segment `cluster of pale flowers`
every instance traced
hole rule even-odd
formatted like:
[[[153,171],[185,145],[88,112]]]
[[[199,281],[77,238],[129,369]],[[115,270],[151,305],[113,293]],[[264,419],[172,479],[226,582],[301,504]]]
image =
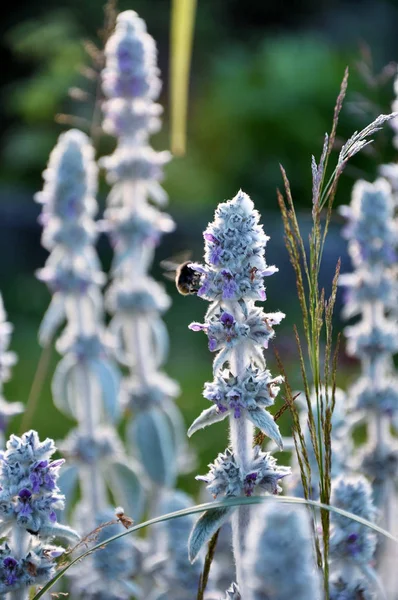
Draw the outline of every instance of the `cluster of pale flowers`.
[[[31,588],[49,581],[64,550],[52,542],[58,538],[78,542],[79,535],[62,522],[70,520],[81,537],[98,528],[96,539],[100,542],[121,530],[120,513],[136,520],[192,507],[193,499],[175,487],[178,475],[192,469],[192,458],[187,444],[182,417],[174,401],[179,393],[178,384],[161,371],[168,354],[168,336],[162,317],[171,302],[163,287],[148,274],[161,236],[174,230],[172,218],[161,210],[168,198],[160,184],[170,153],[154,151],[148,140],[160,127],[161,106],[156,102],[161,90],[155,43],[135,11],[121,12],[105,47],[105,65],[101,75],[103,95],[103,130],[117,140],[114,152],[97,163],[91,141],[84,133],[73,129],[61,135],[44,172],[44,188],[35,198],[41,204],[42,244],[51,253],[37,277],[48,285],[52,298],[39,330],[39,342],[47,348],[62,325],[66,325],[55,347],[62,356],[52,379],[54,405],[77,424],[57,446],[65,459],[50,460],[55,450],[53,440],[40,441],[36,432],[11,437],[0,456],[0,531],[5,540],[0,547],[0,593],[25,600]],[[204,233],[204,264],[191,263],[188,267],[198,285],[197,295],[210,303],[202,323],[194,321],[188,328],[205,334],[214,357],[212,381],[205,383],[203,395],[208,404],[188,429],[188,437],[217,422],[228,421],[230,445],[215,458],[207,474],[196,476],[215,499],[237,500],[264,495],[263,507],[225,505],[207,510],[197,519],[191,515],[157,524],[144,539],[125,535],[71,568],[70,589],[73,597],[106,600],[191,600],[198,594],[206,544],[222,528],[204,600],[322,600],[321,579],[315,556],[313,513],[306,507],[289,507],[272,498],[282,493],[282,483],[297,496],[302,495],[297,466],[279,464],[273,450],[290,449],[269,409],[275,402],[284,379],[269,372],[264,354],[285,314],[277,310],[267,313],[256,303],[266,301],[265,278],[279,271],[266,263],[265,250],[269,237],[264,233],[259,214],[249,196],[240,190],[233,199],[220,204]],[[344,230],[355,271],[340,280],[346,291],[345,317],[361,316],[347,331],[347,353],[362,360],[362,377],[347,393],[337,389],[333,418],[332,505],[373,522],[395,492],[397,450],[390,428],[398,426],[398,393],[392,358],[398,347],[396,258],[398,230],[394,217],[396,206],[388,181],[381,179],[372,184],[357,182],[351,205],[341,210],[348,221]],[[374,600],[385,597],[378,571],[377,536],[369,527],[332,511],[330,534],[330,600]],[[3,435],[9,417],[21,411],[20,403],[7,404],[1,393],[16,357],[8,350],[11,328],[0,303],[0,430]],[[94,248],[100,231],[107,234],[114,253],[105,300],[101,290],[107,281]],[[102,220],[96,221],[98,167],[103,168],[111,188]],[[302,417],[312,476],[311,497],[317,500],[319,475],[304,411]],[[364,420],[368,426],[368,442],[358,458],[351,433]],[[271,444],[268,452],[258,443],[254,444],[256,427]]]

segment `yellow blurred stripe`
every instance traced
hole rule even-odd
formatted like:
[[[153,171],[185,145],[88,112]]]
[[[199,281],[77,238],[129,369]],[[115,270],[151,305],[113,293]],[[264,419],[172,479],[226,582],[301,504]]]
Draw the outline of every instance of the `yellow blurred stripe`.
[[[185,155],[186,145],[187,115],[189,88],[189,78],[192,50],[192,46],[197,0],[173,0],[172,4],[171,27],[170,79],[171,79],[170,91],[171,121],[171,150],[174,155]]]

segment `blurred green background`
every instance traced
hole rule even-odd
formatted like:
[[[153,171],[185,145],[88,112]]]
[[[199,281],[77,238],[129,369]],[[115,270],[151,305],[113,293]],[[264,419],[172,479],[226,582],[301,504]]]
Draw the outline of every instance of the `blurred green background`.
[[[275,343],[285,363],[293,386],[300,386],[291,325],[299,320],[292,270],[283,243],[282,225],[277,206],[275,189],[281,186],[279,162],[287,169],[304,230],[310,226],[311,179],[310,161],[312,153],[319,157],[324,133],[330,130],[334,104],[346,64],[350,67],[349,89],[338,132],[338,142],[369,123],[379,112],[389,112],[393,96],[391,75],[395,73],[394,65],[381,70],[398,57],[398,6],[397,1],[289,0],[273,3],[259,0],[198,0],[190,84],[187,154],[173,160],[166,170],[165,186],[170,196],[170,212],[179,226],[159,247],[153,276],[162,278],[157,262],[181,250],[192,249],[194,257],[202,256],[202,232],[218,203],[233,196],[240,187],[250,194],[262,214],[265,231],[271,238],[267,255],[268,264],[277,264],[281,271],[268,281],[268,311],[279,309],[288,314],[285,323],[279,327]],[[42,266],[47,255],[40,245],[39,208],[31,197],[42,186],[41,173],[59,133],[66,128],[53,120],[56,113],[68,113],[92,120],[94,85],[82,77],[81,70],[91,62],[83,47],[84,39],[99,43],[98,32],[104,21],[103,4],[100,0],[49,0],[44,4],[24,0],[11,3],[3,17],[0,53],[2,58],[0,196],[0,287],[11,322],[16,326],[11,347],[19,354],[19,362],[6,389],[7,399],[26,401],[41,352],[36,341],[37,327],[50,299],[46,288],[34,278],[34,270]],[[166,319],[172,341],[167,372],[181,383],[182,393],[178,401],[188,425],[207,404],[201,396],[202,384],[211,377],[211,356],[207,350],[205,336],[187,330],[189,322],[202,319],[207,304],[196,298],[182,298],[167,284],[174,301]],[[146,20],[149,31],[157,40],[164,85],[161,101],[166,110],[163,131],[152,139],[156,149],[169,148],[169,38],[171,3],[165,0],[119,1],[118,10],[134,9]],[[337,203],[348,202],[353,181],[358,177],[375,178],[378,163],[395,159],[388,128],[368,152],[352,161],[341,182]],[[48,376],[32,424],[42,436],[62,437],[71,425],[52,405],[49,382],[58,357],[54,351]],[[191,442],[197,448],[201,470],[227,443],[224,423],[195,435]],[[327,247],[321,281],[328,288],[337,258],[342,255],[344,272],[350,269],[344,244],[339,235],[340,221],[334,218]],[[353,364],[341,353],[340,383],[352,377]],[[68,89],[81,85],[90,94],[85,104],[68,96]],[[110,261],[110,249],[103,238],[98,247],[106,268]],[[99,144],[99,155],[111,151],[113,140],[102,138]],[[192,476],[185,476],[183,486],[197,490]],[[103,208],[107,189],[101,180],[100,203]],[[270,368],[276,371],[272,348],[269,354]],[[285,415],[283,426],[288,433],[290,419]],[[18,432],[18,418],[11,428]],[[336,329],[342,327],[337,314]]]

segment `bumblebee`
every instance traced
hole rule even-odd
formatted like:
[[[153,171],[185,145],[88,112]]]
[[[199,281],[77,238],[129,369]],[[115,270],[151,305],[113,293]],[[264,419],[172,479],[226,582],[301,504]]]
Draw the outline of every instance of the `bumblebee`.
[[[173,280],[179,293],[183,295],[193,295],[197,294],[200,287],[200,274],[190,267],[191,260],[187,260],[189,253],[184,253],[185,260],[181,263],[175,258],[162,261],[159,265],[167,271],[163,274],[168,280]]]

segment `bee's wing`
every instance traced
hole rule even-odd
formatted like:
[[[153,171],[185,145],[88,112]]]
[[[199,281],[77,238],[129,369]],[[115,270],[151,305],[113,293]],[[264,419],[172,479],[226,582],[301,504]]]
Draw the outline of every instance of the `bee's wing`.
[[[160,266],[167,271],[176,271],[179,265],[189,260],[192,256],[192,252],[188,250],[185,250],[171,257],[160,262]],[[165,275],[168,279],[168,278],[166,273]]]
[[[164,276],[167,280],[174,281],[175,281],[176,276],[176,272],[175,270],[173,271],[167,271],[163,272],[163,278]]]

